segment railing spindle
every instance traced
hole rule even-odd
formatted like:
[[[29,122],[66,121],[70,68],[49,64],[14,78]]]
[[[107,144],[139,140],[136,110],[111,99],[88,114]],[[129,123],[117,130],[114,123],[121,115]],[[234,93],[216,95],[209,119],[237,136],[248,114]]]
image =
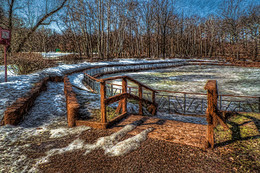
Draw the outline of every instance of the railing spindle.
[[[140,97],[139,104],[139,115],[143,115],[142,101],[141,101],[143,94],[142,86],[140,84],[139,86],[139,91],[138,89],[139,95],[139,99]]]
[[[126,78],[122,78],[122,94],[127,93],[127,82]],[[127,113],[127,98],[124,98],[122,101],[122,113]]]

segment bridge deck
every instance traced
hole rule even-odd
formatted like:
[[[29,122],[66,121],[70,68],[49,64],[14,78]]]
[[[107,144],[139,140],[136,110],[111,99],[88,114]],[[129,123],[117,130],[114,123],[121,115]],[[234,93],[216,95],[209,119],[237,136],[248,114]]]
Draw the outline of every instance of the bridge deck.
[[[206,125],[187,123],[177,121],[169,120],[164,120],[156,118],[140,116],[138,115],[133,115],[129,116],[118,124],[111,128],[112,131],[118,131],[126,125],[134,122],[140,120],[143,122],[132,131],[127,134],[134,135],[136,135],[142,131],[150,127],[154,127],[154,130],[148,134],[148,137],[153,138],[160,140],[165,140],[171,142],[189,145],[197,147],[204,148],[205,144],[206,134]]]

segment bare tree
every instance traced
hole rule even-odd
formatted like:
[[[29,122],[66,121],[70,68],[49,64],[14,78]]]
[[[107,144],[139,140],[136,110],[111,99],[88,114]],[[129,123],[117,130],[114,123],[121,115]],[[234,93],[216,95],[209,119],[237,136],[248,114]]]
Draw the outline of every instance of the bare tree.
[[[38,27],[45,24],[44,21],[62,9],[65,5],[68,0],[62,0],[61,4],[60,4],[55,8],[51,10],[45,14],[41,17],[40,18],[36,23],[23,38],[19,44],[17,50],[16,48],[16,52],[20,52],[25,43],[36,30]]]

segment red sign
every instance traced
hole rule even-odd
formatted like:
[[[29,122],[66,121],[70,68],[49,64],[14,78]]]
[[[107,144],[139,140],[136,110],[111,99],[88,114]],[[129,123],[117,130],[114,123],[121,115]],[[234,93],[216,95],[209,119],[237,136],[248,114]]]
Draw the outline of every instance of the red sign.
[[[10,45],[11,37],[11,32],[8,30],[7,30],[0,28],[0,44]]]

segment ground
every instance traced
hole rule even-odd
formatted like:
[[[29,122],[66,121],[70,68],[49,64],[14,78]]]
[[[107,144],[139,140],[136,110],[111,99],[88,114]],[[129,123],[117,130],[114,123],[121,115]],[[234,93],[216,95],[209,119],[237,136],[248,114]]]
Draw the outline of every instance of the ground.
[[[86,154],[85,146],[94,143],[102,137],[113,134],[116,130],[97,130],[84,127],[68,128],[66,120],[66,111],[65,98],[63,92],[63,84],[49,82],[47,91],[42,93],[37,99],[34,106],[21,124],[17,127],[11,126],[6,126],[0,127],[0,172],[108,172],[257,172],[260,166],[259,161],[260,152],[259,125],[260,114],[244,114],[231,117],[228,121],[231,131],[224,132],[221,126],[217,127],[216,131],[216,140],[217,144],[215,150],[206,150],[196,147],[174,143],[169,140],[167,141],[158,139],[150,138],[152,132],[148,134],[148,138],[142,138],[144,139],[134,144],[138,147],[123,155],[119,156],[113,156],[107,155],[106,151],[100,148]],[[1,83],[0,90],[4,93],[0,99],[1,103],[0,111],[4,111],[6,107],[19,96],[30,89],[30,85],[40,78],[38,75],[33,76],[15,76],[9,79],[12,81],[8,83]],[[141,129],[135,134],[128,133],[117,141],[114,145],[123,141],[131,139],[142,130],[149,128],[147,124],[146,127]],[[71,75],[71,82],[78,87],[83,84],[78,80],[84,76],[80,74],[73,74],[76,76]],[[60,70],[54,69],[51,73],[63,75],[63,71],[75,69],[80,67],[68,66],[63,66]],[[90,93],[85,93],[85,96],[93,103],[92,107],[98,106],[98,102],[92,101],[97,99],[97,95]],[[90,64],[82,64],[82,69]]]
[[[231,130],[224,132],[220,126],[216,129],[216,140],[217,144],[214,150],[210,149],[206,150],[196,147],[174,143],[168,141],[149,138],[143,142],[139,148],[125,155],[113,157],[106,154],[103,149],[97,149],[85,155],[85,149],[77,149],[59,154],[54,154],[48,158],[47,163],[39,164],[37,172],[60,172],[64,173],[71,172],[79,173],[90,172],[257,172],[260,166],[259,161],[260,152],[259,125],[260,114],[245,114],[233,116],[228,121]],[[79,133],[55,138],[48,138],[46,133],[35,139],[36,138],[27,139],[26,143],[31,145],[30,150],[23,151],[29,159],[38,159],[46,156],[46,152],[52,150],[50,149],[67,147],[77,139],[83,140],[86,145],[86,143],[93,144],[100,137],[111,135],[114,131],[113,129],[109,130],[85,129]],[[120,141],[125,140],[133,136],[128,133]],[[13,145],[24,145],[22,143]]]

